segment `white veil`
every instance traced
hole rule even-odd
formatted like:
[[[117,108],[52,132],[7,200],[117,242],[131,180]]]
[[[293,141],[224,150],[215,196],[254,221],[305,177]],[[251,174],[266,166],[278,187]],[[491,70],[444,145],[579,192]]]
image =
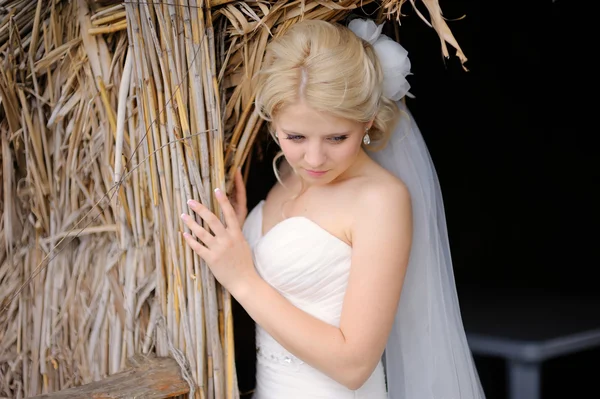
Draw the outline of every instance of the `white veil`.
[[[388,340],[384,356],[389,399],[484,399],[484,394],[464,332],[455,284],[441,191],[436,172],[425,143],[411,114],[400,99],[408,94],[409,85],[405,78],[409,74],[410,66],[406,51],[400,44],[381,34],[381,27],[369,20],[354,19],[348,26],[356,34],[373,45],[384,70],[384,95],[397,102],[402,114],[400,120],[387,145],[383,150],[368,153],[376,162],[402,180],[407,186],[411,194],[413,214],[413,241],[409,263],[393,328]]]

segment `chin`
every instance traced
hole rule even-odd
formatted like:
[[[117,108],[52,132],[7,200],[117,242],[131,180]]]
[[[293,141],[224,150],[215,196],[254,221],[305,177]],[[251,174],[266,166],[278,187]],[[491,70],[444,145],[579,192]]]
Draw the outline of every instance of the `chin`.
[[[340,174],[336,171],[330,170],[325,173],[321,175],[315,175],[308,172],[304,170],[301,174],[303,180],[310,185],[315,186],[319,186],[326,185],[334,181]]]

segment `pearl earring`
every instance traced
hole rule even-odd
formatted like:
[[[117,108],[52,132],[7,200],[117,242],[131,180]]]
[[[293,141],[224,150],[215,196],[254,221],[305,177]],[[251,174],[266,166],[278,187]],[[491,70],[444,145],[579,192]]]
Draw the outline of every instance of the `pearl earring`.
[[[369,131],[368,127],[365,131],[365,136],[364,134],[363,141],[364,145],[368,145],[372,142],[371,141],[368,131]]]

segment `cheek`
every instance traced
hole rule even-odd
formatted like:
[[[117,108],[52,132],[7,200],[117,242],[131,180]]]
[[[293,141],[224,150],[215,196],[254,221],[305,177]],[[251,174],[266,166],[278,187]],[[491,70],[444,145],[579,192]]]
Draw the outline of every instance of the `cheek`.
[[[343,163],[349,163],[354,161],[357,156],[360,149],[361,148],[360,143],[348,142],[341,145],[337,146],[330,153],[334,159],[338,162]]]
[[[284,139],[285,140],[280,140],[280,147],[286,159],[291,163],[295,163],[298,159],[302,157],[302,153],[301,146]]]

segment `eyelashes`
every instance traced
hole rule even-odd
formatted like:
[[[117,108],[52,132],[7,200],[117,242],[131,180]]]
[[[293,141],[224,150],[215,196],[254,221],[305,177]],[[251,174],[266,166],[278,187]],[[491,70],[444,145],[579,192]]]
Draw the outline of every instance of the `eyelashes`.
[[[336,144],[341,143],[347,139],[349,135],[339,135],[341,136],[336,136],[327,138],[326,140],[332,143]],[[289,140],[295,142],[299,142],[305,139],[305,137],[300,135],[292,135],[286,134],[285,140]]]
[[[340,143],[344,141],[348,138],[348,135],[339,135],[341,136],[337,136],[329,138],[327,139],[330,141],[336,143]]]
[[[305,137],[298,135],[286,135],[285,139],[293,141],[300,141]]]

